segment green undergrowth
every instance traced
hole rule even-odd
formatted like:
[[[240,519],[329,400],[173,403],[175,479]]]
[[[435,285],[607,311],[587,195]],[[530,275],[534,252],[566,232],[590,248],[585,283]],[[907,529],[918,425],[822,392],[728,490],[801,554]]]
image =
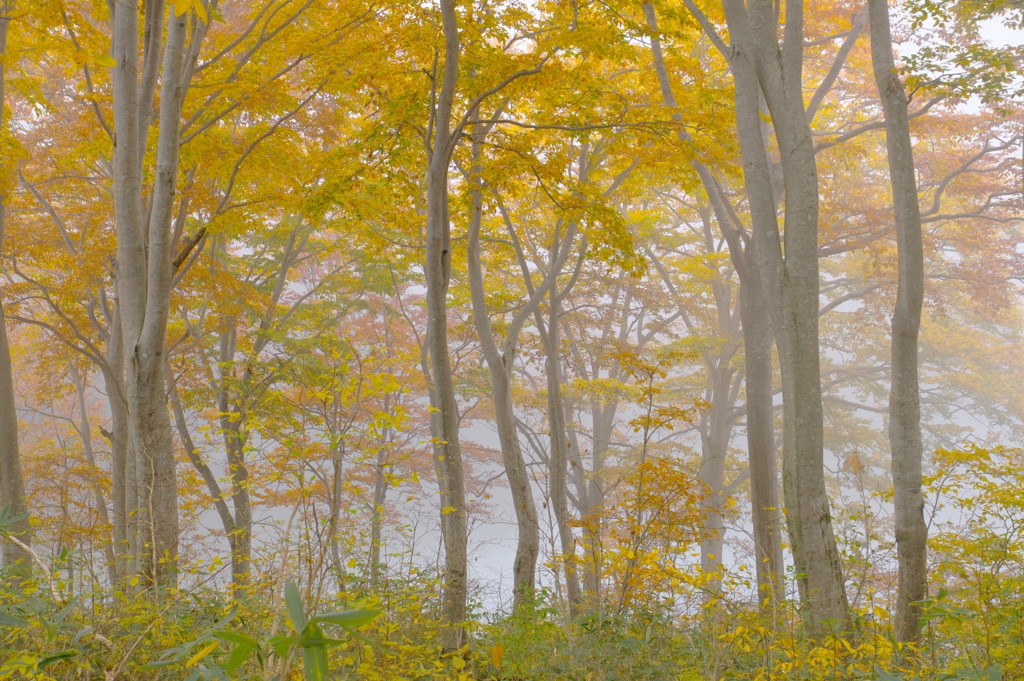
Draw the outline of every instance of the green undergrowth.
[[[999,583],[1004,590],[983,601],[966,591],[944,591],[926,605],[926,641],[918,652],[899,655],[892,643],[889,619],[880,608],[858,614],[855,633],[813,641],[800,637],[797,614],[785,605],[770,613],[718,604],[688,616],[648,610],[629,612],[582,611],[572,618],[545,593],[513,615],[484,614],[467,624],[468,646],[453,654],[443,654],[436,644],[441,628],[437,615],[439,588],[433,580],[390,581],[378,590],[359,589],[358,593],[312,596],[291,580],[261,597],[234,603],[222,592],[199,590],[149,597],[119,593],[102,597],[65,594],[49,582],[25,581],[12,585],[8,578],[0,594],[0,679],[51,681],[96,679],[193,681],[223,679],[273,681],[342,680],[631,681],[747,679],[751,681],[853,679],[922,681],[926,679],[991,681],[1019,677],[1024,625],[1019,607],[1020,584],[1009,578]]]

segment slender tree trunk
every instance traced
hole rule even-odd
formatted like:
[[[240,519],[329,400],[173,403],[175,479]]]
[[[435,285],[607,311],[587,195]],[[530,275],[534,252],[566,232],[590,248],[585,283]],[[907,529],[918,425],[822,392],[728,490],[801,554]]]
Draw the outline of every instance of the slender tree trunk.
[[[370,570],[370,584],[373,589],[378,586],[381,567],[382,533],[382,527],[385,515],[385,503],[389,484],[386,471],[389,458],[389,452],[394,434],[393,428],[387,427],[382,433],[379,439],[374,471],[374,486],[372,504],[369,566]],[[391,414],[391,393],[384,394],[383,410],[386,414]]]
[[[817,250],[818,188],[814,149],[804,106],[802,77],[803,3],[788,3],[783,45],[778,44],[776,15],[771,0],[723,0],[733,49],[731,62],[735,79],[736,117],[755,237],[757,262],[762,276],[782,372],[784,420],[783,475],[787,520],[806,622],[813,636],[832,630],[849,631],[852,627],[839,554],[833,533],[824,477],[823,430],[818,332],[819,287]],[[764,93],[779,145],[785,188],[785,257],[776,218],[764,141],[760,128],[760,92]]]
[[[18,427],[13,376],[6,330],[0,306],[0,505],[14,520],[4,528],[14,537],[27,545],[32,542],[18,444]],[[27,570],[31,567],[29,555],[24,549],[11,542],[3,542],[3,563],[6,568],[18,565]],[[4,207],[0,205],[0,217],[4,211]]]
[[[186,455],[206,484],[208,492],[220,519],[233,554],[234,550],[235,523],[234,518],[224,498],[225,496],[220,487],[218,480],[201,455],[194,443],[189,430],[174,378],[168,378],[168,385],[169,399],[179,437]]]
[[[710,593],[720,593],[724,565],[722,555],[724,547],[725,529],[724,508],[725,496],[723,491],[725,463],[732,427],[727,415],[733,406],[730,397],[732,369],[720,365],[710,367],[710,408],[705,415],[707,423],[701,434],[702,446],[702,460],[699,478],[709,491],[709,497],[706,501],[704,528],[706,535],[701,543],[701,567],[704,574],[710,576],[707,588]]]
[[[774,411],[772,392],[771,330],[761,281],[752,248],[745,245],[741,236],[742,226],[735,224],[718,184],[707,166],[694,159],[691,164],[701,180],[719,228],[729,245],[730,257],[741,283],[740,317],[744,336],[748,458],[751,480],[751,497],[760,603],[769,608],[782,598],[782,540],[779,519],[779,499],[775,458]],[[672,118],[682,122],[665,63],[657,31],[657,18],[652,3],[643,6],[651,33],[652,55],[665,103],[673,109]],[[688,143],[692,141],[686,129],[680,125],[677,132],[682,142]]]
[[[85,396],[85,382],[78,370],[72,368],[72,379],[75,387],[77,404],[79,411],[79,422],[78,426],[86,460],[89,465],[95,468],[96,464],[94,449],[92,443],[91,423],[89,418]],[[102,541],[102,547],[107,564],[108,576],[112,587],[116,586],[117,582],[116,562],[113,538],[107,535]],[[98,483],[93,490],[96,500],[95,507],[100,520],[105,525],[110,524],[110,517],[105,496],[101,487]]]
[[[14,537],[26,545],[31,544],[31,531],[25,494],[18,439],[18,421],[14,388],[14,380],[2,301],[0,301],[0,510],[5,510],[14,521],[5,528]],[[29,570],[31,565],[29,554],[22,548],[11,542],[3,541],[3,566],[8,567],[20,565],[23,570]],[[11,3],[4,0],[0,5],[0,54],[7,55],[7,39],[10,21]],[[0,60],[0,131],[6,130],[5,101],[6,69],[4,63]],[[0,199],[0,250],[2,250],[7,208],[6,199]],[[10,178],[0,178],[5,189]]]
[[[569,523],[567,473],[569,444],[561,389],[560,342],[557,297],[552,293],[546,333],[542,334],[545,353],[545,370],[548,390],[547,407],[550,432],[549,493],[558,533],[565,573],[566,591],[571,613],[575,615],[579,611],[582,601],[576,558],[576,541]]]
[[[451,238],[450,232],[448,171],[452,153],[451,126],[452,108],[455,98],[461,47],[454,0],[440,0],[444,37],[444,65],[432,120],[434,131],[427,172],[426,266],[427,350],[429,356],[432,386],[438,411],[432,422],[440,468],[446,483],[447,506],[442,508],[443,536],[445,547],[444,592],[442,604],[442,617],[445,623],[441,641],[443,651],[453,652],[463,647],[468,589],[467,560],[467,511],[462,454],[459,439],[459,417],[448,345],[447,291],[450,280]]]
[[[891,361],[892,367],[888,430],[891,452],[899,578],[896,608],[895,633],[897,642],[913,644],[919,642],[921,631],[921,603],[927,596],[927,528],[924,520],[922,488],[922,446],[918,360],[918,340],[923,302],[924,270],[921,221],[914,161],[909,127],[907,98],[894,63],[887,0],[869,0],[872,63],[886,123],[886,139],[897,235],[899,279],[896,304],[892,319]]]
[[[601,602],[601,576],[603,556],[602,530],[605,500],[601,475],[604,467],[604,451],[599,452],[595,449],[591,457],[591,471],[588,479],[577,432],[566,423],[568,435],[570,469],[579,502],[585,558],[583,562],[582,589],[582,599],[598,609]],[[567,414],[572,413],[568,400],[563,399],[563,412]]]
[[[742,281],[740,290],[745,354],[746,432],[750,473],[751,501],[759,601],[764,608],[770,609],[783,598],[783,566],[779,492],[778,490],[774,420],[771,329],[760,283],[755,276]]]
[[[499,348],[492,329],[485,296],[483,266],[481,260],[481,230],[483,199],[479,178],[481,149],[486,130],[474,131],[472,181],[472,204],[467,257],[474,323],[491,379],[495,418],[505,471],[516,516],[518,534],[516,555],[513,567],[513,610],[517,612],[530,602],[533,596],[536,565],[540,551],[540,530],[530,477],[527,469],[516,429],[512,395],[512,377],[518,334],[526,314],[531,313],[541,299],[535,295],[518,313],[509,328],[503,351]]]
[[[382,529],[384,514],[384,507],[388,486],[385,470],[387,461],[386,445],[382,445],[377,454],[375,466],[375,477],[372,504],[369,565],[370,575],[370,585],[372,589],[378,587],[381,565]]]
[[[343,441],[339,439],[331,443],[330,452],[332,467],[330,513],[328,532],[331,557],[340,589],[345,590],[344,576],[345,574],[340,545],[339,528],[341,508],[341,499],[343,488],[343,465],[345,451]]]
[[[122,586],[131,571],[131,549],[128,514],[135,504],[128,499],[129,490],[134,490],[134,458],[129,449],[127,404],[125,400],[123,343],[119,309],[115,303],[113,317],[110,321],[106,355],[107,362],[103,372],[104,384],[111,416],[110,431],[104,433],[111,446],[112,514],[115,562],[115,584]]]
[[[251,558],[252,530],[252,510],[248,487],[248,470],[245,454],[247,436],[244,397],[246,390],[235,391],[234,363],[236,340],[236,321],[226,317],[222,322],[220,342],[219,365],[221,372],[218,389],[218,409],[230,478],[234,525],[230,536],[231,542],[232,587],[236,599],[241,599],[248,589]],[[232,405],[231,396],[234,391],[239,397]]]

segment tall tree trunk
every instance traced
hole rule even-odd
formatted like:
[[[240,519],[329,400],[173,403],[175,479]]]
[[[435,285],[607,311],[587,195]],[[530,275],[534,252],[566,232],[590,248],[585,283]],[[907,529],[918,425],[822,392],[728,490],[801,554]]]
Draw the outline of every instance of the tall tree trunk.
[[[25,495],[18,439],[18,420],[14,387],[14,380],[2,301],[0,301],[0,510],[4,510],[15,520],[5,529],[16,539],[27,546],[31,543],[31,532]],[[31,565],[29,553],[13,542],[3,541],[3,566],[10,567],[20,565],[23,570],[29,570]],[[10,21],[10,3],[5,0],[0,7],[0,54],[7,55],[7,39]],[[5,63],[0,60],[0,131],[6,129],[6,119],[4,115],[6,75]],[[2,248],[6,224],[6,198],[0,198],[0,251]],[[5,196],[8,183],[11,178],[0,178]]]
[[[602,478],[606,460],[612,445],[612,440],[619,403],[617,395],[606,399],[591,398],[589,407],[592,421],[592,456],[591,479],[587,494],[581,496],[581,504],[585,498],[585,506],[580,513],[585,513],[584,538],[590,555],[584,566],[584,585],[586,589],[584,596],[590,606],[598,608],[601,604],[601,577],[603,569],[603,544],[605,505],[605,494]],[[613,342],[620,347],[625,346],[631,328],[629,317],[632,300],[630,292],[619,287],[610,296],[616,304],[622,294],[618,331],[614,330],[614,317],[610,315],[602,334],[602,343]],[[622,376],[621,366],[614,358],[608,371],[608,379],[617,380]],[[570,438],[570,455],[582,459],[576,438]],[[591,380],[600,380],[600,362],[592,366]]]
[[[817,241],[818,225],[818,183],[812,138],[803,102],[802,66],[803,48],[803,4],[787,3],[783,45],[778,45],[776,12],[771,0],[723,0],[733,50],[731,62],[735,79],[736,117],[755,237],[756,253],[779,355],[782,378],[784,419],[783,476],[787,523],[806,621],[812,636],[831,630],[849,631],[852,627],[839,554],[834,535],[824,477],[823,430],[818,332],[819,286]],[[759,93],[763,92],[778,141],[785,188],[785,247],[783,255],[760,121]]]
[[[575,616],[583,602],[577,568],[575,539],[569,521],[567,475],[567,468],[570,445],[561,390],[562,384],[558,294],[554,289],[550,293],[547,324],[541,335],[545,356],[545,372],[548,390],[547,407],[550,435],[549,476],[549,496],[554,514],[565,573],[566,590],[570,611]]]
[[[922,446],[918,360],[918,341],[923,301],[924,271],[921,218],[908,116],[908,101],[894,62],[887,0],[869,0],[872,64],[885,116],[887,153],[893,199],[898,250],[898,284],[896,304],[892,319],[891,361],[892,367],[888,430],[891,452],[899,578],[896,608],[895,633],[897,642],[913,644],[919,642],[921,631],[921,603],[927,596],[927,528],[924,519],[922,489]]]
[[[536,565],[540,551],[540,529],[531,482],[516,429],[512,395],[512,377],[519,332],[527,315],[534,311],[542,298],[535,294],[517,314],[509,326],[503,348],[499,348],[492,329],[485,295],[483,266],[481,260],[481,230],[483,203],[482,187],[479,179],[482,144],[488,130],[478,125],[473,134],[473,164],[470,177],[472,204],[467,251],[469,279],[474,323],[491,379],[495,418],[505,471],[516,516],[518,534],[516,555],[513,567],[513,610],[518,612],[532,600],[534,590]]]
[[[111,415],[111,430],[103,432],[111,446],[112,515],[115,563],[115,585],[123,585],[131,570],[131,550],[128,513],[135,506],[128,498],[129,490],[134,490],[134,458],[129,449],[127,401],[125,397],[124,374],[124,359],[119,307],[115,302],[113,315],[109,322],[106,355],[107,362],[103,369],[104,386]]]
[[[219,354],[220,376],[218,390],[218,409],[231,484],[231,492],[234,524],[230,537],[233,593],[236,599],[242,598],[248,588],[251,557],[252,533],[252,510],[248,487],[248,470],[245,454],[247,435],[247,420],[245,412],[244,396],[248,391],[244,388],[236,392],[237,400],[233,405],[230,396],[236,391],[234,369],[237,332],[235,319],[226,317],[222,321]],[[243,386],[248,383],[248,375],[243,381]]]
[[[454,0],[440,0],[444,39],[444,65],[432,118],[433,136],[427,171],[426,259],[425,264],[427,324],[427,346],[437,413],[431,421],[440,471],[445,481],[447,507],[442,507],[443,539],[445,547],[444,592],[441,614],[445,624],[441,639],[442,648],[447,652],[454,652],[463,646],[468,589],[467,560],[467,511],[462,454],[459,439],[459,416],[448,344],[447,292],[450,279],[451,238],[450,231],[448,171],[452,153],[451,125],[452,109],[455,98],[461,47]]]
[[[156,175],[152,192],[149,223],[144,219],[142,191],[144,147],[148,119],[148,77],[160,52],[152,49],[156,31],[162,33],[163,18],[147,7],[146,71],[140,88],[139,73],[139,9],[137,0],[114,4],[112,54],[118,65],[113,68],[114,122],[115,131],[113,188],[117,234],[117,284],[124,343],[129,440],[135,455],[136,485],[129,497],[134,507],[129,512],[136,572],[146,581],[162,587],[176,585],[178,525],[174,452],[164,386],[164,346],[169,310],[171,278],[170,225],[177,170],[179,115],[183,88],[180,81],[187,16],[170,17],[164,54]]]
[[[331,559],[341,590],[346,590],[345,579],[345,572],[340,544],[339,530],[341,507],[341,500],[343,489],[343,467],[345,451],[343,441],[332,433],[332,440],[329,451],[332,467],[330,506],[328,533]]]
[[[390,451],[394,436],[394,429],[389,426],[382,432],[377,444],[377,450],[374,471],[374,486],[372,500],[369,565],[370,573],[370,587],[374,588],[378,587],[381,567],[382,529],[385,513],[385,503],[389,486],[387,471]],[[383,400],[383,413],[392,414],[391,393],[385,393]]]
[[[377,453],[374,471],[374,486],[372,500],[369,565],[370,575],[370,588],[376,588],[379,583],[381,565],[382,535],[382,528],[384,517],[384,506],[386,499],[388,484],[386,472],[387,456],[387,439],[385,439]]]
[[[172,222],[177,184],[181,105],[208,25],[200,21],[194,22],[187,50],[186,43],[192,11],[178,12],[161,1],[146,2],[141,13],[139,0],[124,0],[111,4],[113,21],[111,55],[117,64],[112,69],[114,126],[113,191],[117,246],[117,293],[122,332],[129,447],[134,455],[134,489],[127,492],[129,522],[135,569],[143,586],[173,587],[177,582],[178,520],[174,447],[165,386],[167,328],[173,283]],[[160,94],[153,178],[147,201],[143,196],[146,150],[158,83]],[[140,33],[140,17],[146,24]]]
[[[750,474],[752,516],[754,531],[755,554],[759,601],[764,609],[770,609],[783,598],[783,566],[779,490],[778,491],[774,420],[771,329],[760,282],[755,275],[742,281],[740,289],[745,359],[746,415],[746,433]]]
[[[727,366],[717,364],[709,368],[711,383],[709,394],[710,409],[705,414],[706,423],[701,432],[702,448],[702,459],[699,478],[709,491],[709,497],[704,505],[705,511],[704,528],[706,535],[701,542],[701,570],[710,577],[707,587],[709,594],[716,594],[720,591],[724,565],[722,556],[725,536],[724,501],[724,480],[725,464],[732,427],[728,414],[732,407],[730,388],[733,371]]]
[[[752,523],[754,527],[756,568],[761,604],[769,608],[782,598],[782,541],[779,520],[779,499],[775,458],[774,411],[772,393],[771,330],[758,268],[750,246],[744,242],[745,233],[726,206],[725,198],[709,168],[699,160],[692,160],[691,164],[704,187],[716,221],[729,246],[730,258],[740,280],[741,289],[740,314],[744,340],[748,459],[751,479]],[[682,123],[682,119],[665,64],[658,34],[657,19],[653,5],[648,2],[643,5],[648,25],[652,32],[650,40],[654,64],[665,103],[673,109],[672,118]],[[685,127],[680,126],[677,134],[684,143],[693,142]]]

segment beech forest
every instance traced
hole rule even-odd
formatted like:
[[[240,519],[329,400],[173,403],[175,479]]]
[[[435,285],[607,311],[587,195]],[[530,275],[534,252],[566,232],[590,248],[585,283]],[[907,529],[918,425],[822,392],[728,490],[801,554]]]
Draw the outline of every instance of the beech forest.
[[[1024,680],[1024,1],[993,0],[0,0],[0,681],[784,681]]]

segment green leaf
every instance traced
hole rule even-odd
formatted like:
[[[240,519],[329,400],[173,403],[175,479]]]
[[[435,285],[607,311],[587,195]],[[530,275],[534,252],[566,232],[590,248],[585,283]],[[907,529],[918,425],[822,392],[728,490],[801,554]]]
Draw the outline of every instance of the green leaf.
[[[24,628],[29,626],[28,620],[27,621],[4,612],[0,612],[0,627],[17,628]]]
[[[252,652],[258,647],[255,642],[251,644],[247,643],[239,643],[233,648],[226,662],[223,666],[224,671],[230,674],[243,664]]]
[[[342,644],[344,641],[334,639],[321,635],[305,635],[298,639],[298,645],[303,648],[314,647],[329,647]]]
[[[310,619],[310,623],[327,623],[339,625],[348,628],[353,628],[365,625],[377,617],[380,613],[379,611],[363,609],[353,609],[344,611],[320,614],[315,616]]]
[[[290,649],[297,641],[299,637],[279,636],[271,637],[268,642],[278,656],[279,657],[285,657]]]
[[[258,642],[257,639],[251,637],[240,633],[227,630],[213,630],[213,635],[223,640],[240,645],[250,645],[257,646]]]
[[[222,630],[228,623],[232,621],[237,614],[238,610],[237,604],[232,606],[224,617],[219,621],[213,625],[212,629],[217,630]]]
[[[288,580],[285,585],[284,590],[285,599],[288,612],[293,628],[296,633],[302,633],[305,629],[307,625],[304,606],[296,583],[292,580]]]
[[[326,649],[324,646],[303,647],[303,658],[304,664],[303,669],[305,681],[325,681],[328,677],[328,661]],[[310,625],[311,634],[318,635],[322,638],[322,634],[316,624]]]
[[[72,639],[72,646],[78,647],[82,639],[93,632],[93,626],[86,626],[75,633]]]
[[[78,651],[61,651],[40,659],[36,664],[37,669],[42,669],[47,666],[56,662],[73,657],[78,656]]]

